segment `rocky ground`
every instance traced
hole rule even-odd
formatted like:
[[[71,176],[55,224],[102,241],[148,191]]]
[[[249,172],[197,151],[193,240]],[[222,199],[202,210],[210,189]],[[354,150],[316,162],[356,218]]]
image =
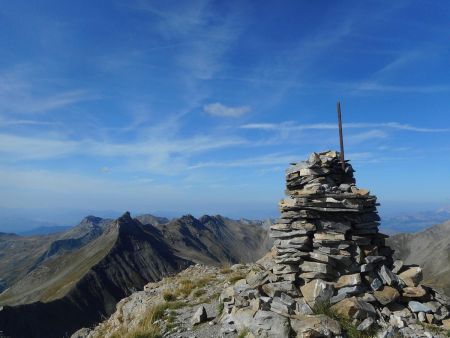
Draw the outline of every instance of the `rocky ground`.
[[[198,265],[192,266],[174,276],[165,278],[159,282],[147,284],[143,291],[136,292],[118,303],[116,312],[108,319],[94,328],[84,328],[75,333],[71,338],[97,338],[104,337],[108,338],[129,337],[170,337],[174,338],[189,337],[203,338],[220,337],[221,324],[218,319],[222,313],[223,305],[219,300],[220,293],[226,288],[233,285],[247,275],[252,265],[237,264],[229,268],[221,268]]]
[[[231,293],[241,292],[250,280],[254,279],[255,274],[262,269],[263,260],[258,263],[243,265],[239,264],[224,268],[211,267],[200,265],[192,266],[174,276],[168,277],[158,282],[147,284],[143,291],[138,291],[118,303],[116,312],[108,319],[93,328],[84,328],[75,333],[71,338],[154,338],[159,337],[182,338],[242,337],[321,337],[364,338],[375,337],[379,338],[416,337],[448,337],[448,332],[438,327],[408,318],[407,309],[384,308],[388,322],[379,322],[369,331],[365,331],[361,322],[353,323],[338,316],[329,308],[315,307],[309,315],[297,316],[293,327],[287,323],[287,318],[271,311],[254,311],[254,315],[247,318],[249,327],[236,328],[228,323],[230,317],[224,308]],[[247,313],[233,313],[240,323],[245,323]],[[255,335],[249,331],[253,326],[261,328],[260,335]],[[396,318],[398,322],[389,323],[389,317]]]

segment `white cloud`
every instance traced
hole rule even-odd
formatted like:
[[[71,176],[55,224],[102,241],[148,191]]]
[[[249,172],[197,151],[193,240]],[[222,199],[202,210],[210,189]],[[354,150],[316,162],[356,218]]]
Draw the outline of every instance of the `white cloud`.
[[[237,106],[233,107],[229,106],[226,106],[220,103],[216,102],[217,103],[213,103],[205,105],[204,104],[203,110],[210,115],[214,116],[225,117],[238,117],[250,111],[251,109],[248,105],[242,106]]]

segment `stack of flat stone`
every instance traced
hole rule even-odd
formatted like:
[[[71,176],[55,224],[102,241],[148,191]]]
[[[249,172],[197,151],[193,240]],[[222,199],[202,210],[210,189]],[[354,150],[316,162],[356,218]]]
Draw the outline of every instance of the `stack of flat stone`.
[[[339,276],[362,272],[368,275],[379,265],[392,263],[392,251],[384,245],[385,236],[378,233],[379,219],[376,209],[376,197],[369,194],[367,190],[356,188],[353,176],[353,170],[350,164],[346,164],[343,171],[337,152],[313,153],[307,161],[292,165],[286,172],[286,198],[280,202],[281,218],[271,228],[271,237],[275,238],[275,270],[290,278],[289,273],[298,274],[299,278],[306,282],[320,278],[325,281],[335,281]],[[353,286],[352,293],[357,290]]]
[[[353,320],[361,331],[367,330],[376,325],[382,328],[380,335],[387,337],[395,332],[406,337],[429,337],[429,332],[417,322],[423,322],[444,327],[450,326],[448,302],[447,298],[431,288],[421,285],[422,271],[420,267],[404,265],[401,261],[393,261],[393,252],[385,243],[386,235],[379,233],[380,218],[377,213],[377,200],[369,191],[356,186],[352,166],[346,162],[343,168],[337,151],[312,153],[307,161],[292,164],[286,171],[286,197],[280,203],[281,218],[271,226],[270,236],[274,238],[274,245],[271,252],[258,262],[247,277],[224,290],[221,297],[224,302],[223,333],[233,335],[243,329],[250,329],[258,337],[287,337],[295,333],[297,337],[338,337],[345,334],[337,321],[323,314],[318,309],[328,305],[336,316]],[[270,318],[275,325],[271,326],[269,319],[255,325],[255,318]]]

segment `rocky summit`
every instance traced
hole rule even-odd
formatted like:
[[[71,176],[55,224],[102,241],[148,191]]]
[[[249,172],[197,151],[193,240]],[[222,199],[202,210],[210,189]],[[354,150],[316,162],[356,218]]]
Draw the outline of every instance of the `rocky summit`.
[[[367,190],[356,187],[352,166],[346,161],[344,170],[339,159],[339,153],[334,151],[312,153],[307,161],[292,164],[286,171],[286,198],[280,202],[281,217],[271,226],[270,234],[275,240],[272,250],[254,266],[246,277],[223,291],[221,297],[224,302],[224,312],[221,318],[221,335],[233,337],[245,331],[247,335],[258,337],[399,337],[429,337],[445,335],[450,326],[449,300],[435,289],[421,284],[422,272],[421,267],[408,265],[393,260],[393,250],[385,244],[386,235],[379,233],[380,218],[377,213],[377,199]]]

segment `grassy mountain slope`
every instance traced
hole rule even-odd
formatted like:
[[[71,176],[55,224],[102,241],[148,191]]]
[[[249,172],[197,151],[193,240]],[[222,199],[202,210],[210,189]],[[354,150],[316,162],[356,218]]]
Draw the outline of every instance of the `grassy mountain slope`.
[[[164,237],[180,257],[184,257],[199,263],[214,265],[219,265],[225,263],[248,262],[254,261],[263,256],[270,248],[270,242],[267,231],[258,225],[253,225],[246,222],[236,221],[220,216],[211,216],[205,215],[198,219],[190,215],[188,215],[159,226]]]
[[[443,288],[446,293],[450,295],[450,220],[445,223],[433,226],[417,233],[406,233],[394,235],[388,239],[388,244],[395,249],[395,256],[403,260],[408,264],[419,264],[424,270],[425,282],[429,283],[438,287]]]

